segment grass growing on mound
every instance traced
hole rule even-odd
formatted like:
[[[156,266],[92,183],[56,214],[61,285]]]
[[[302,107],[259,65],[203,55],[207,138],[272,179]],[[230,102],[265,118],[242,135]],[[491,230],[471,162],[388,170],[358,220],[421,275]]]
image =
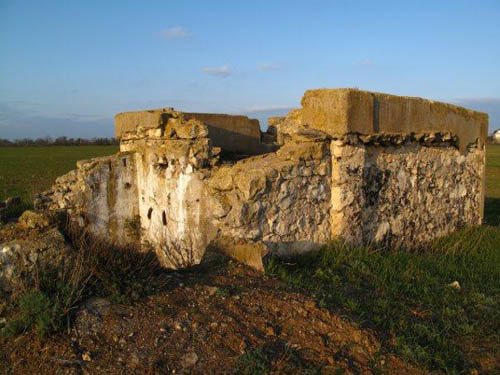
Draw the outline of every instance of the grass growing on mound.
[[[453,374],[461,373],[474,365],[467,357],[465,343],[489,344],[489,350],[500,354],[500,229],[491,227],[482,227],[462,231],[451,236],[440,240],[420,254],[401,251],[382,251],[374,249],[350,247],[341,243],[333,243],[319,251],[297,256],[288,260],[271,259],[266,268],[267,273],[281,277],[290,287],[303,289],[313,294],[320,305],[345,311],[363,326],[375,329],[381,336],[386,349],[394,351],[403,358],[432,370],[438,370]],[[447,285],[458,280],[462,289],[456,289]]]
[[[71,320],[82,301],[91,296],[105,297],[115,304],[133,304],[145,297],[165,289],[170,273],[161,267],[154,253],[141,253],[133,248],[122,248],[100,241],[81,233],[68,231],[68,235],[74,248],[74,260],[66,267],[57,269],[39,263],[30,280],[26,280],[15,295],[11,296],[11,303],[17,312],[15,318],[11,319],[1,333],[9,338],[32,328],[36,328],[37,336],[41,337],[71,326]]]

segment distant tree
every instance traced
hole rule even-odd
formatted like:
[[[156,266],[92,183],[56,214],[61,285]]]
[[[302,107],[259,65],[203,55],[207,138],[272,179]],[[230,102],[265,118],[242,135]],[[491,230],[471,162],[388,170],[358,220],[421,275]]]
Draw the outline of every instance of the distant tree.
[[[48,136],[46,137],[33,139],[29,138],[25,138],[12,140],[0,138],[0,147],[10,147],[33,146],[37,146],[41,147],[46,146],[72,146],[95,145],[117,145],[120,143],[114,138],[108,138],[104,137],[98,138],[95,137],[91,139],[79,138],[68,138],[65,136],[58,137],[54,139]]]

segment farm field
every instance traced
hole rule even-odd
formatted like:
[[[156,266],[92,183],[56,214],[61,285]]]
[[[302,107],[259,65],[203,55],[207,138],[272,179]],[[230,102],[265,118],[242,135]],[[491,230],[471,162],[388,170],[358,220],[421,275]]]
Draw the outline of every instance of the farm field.
[[[485,223],[493,225],[500,225],[500,145],[488,145],[487,150],[487,159],[486,182],[485,218]]]
[[[50,187],[57,177],[71,170],[76,168],[76,162],[79,160],[89,159],[94,157],[110,155],[118,151],[118,146],[51,146],[47,147],[0,147],[0,201],[12,196],[20,196],[25,204],[29,206],[32,202],[35,194]]]

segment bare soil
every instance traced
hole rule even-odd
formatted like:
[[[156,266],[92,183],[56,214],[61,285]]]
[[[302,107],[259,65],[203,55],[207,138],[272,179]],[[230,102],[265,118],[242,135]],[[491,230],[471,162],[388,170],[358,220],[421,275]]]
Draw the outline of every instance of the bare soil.
[[[360,329],[346,317],[317,306],[313,299],[300,291],[290,292],[281,281],[266,276],[221,256],[214,256],[203,264],[187,271],[170,273],[166,291],[146,298],[133,305],[114,305],[103,299],[94,299],[83,304],[70,327],[41,340],[33,330],[12,338],[0,338],[0,373],[11,374],[263,374],[358,374],[398,373],[417,374],[424,373],[417,368],[382,350],[378,340],[370,330]],[[2,242],[17,237],[18,233],[3,230]]]

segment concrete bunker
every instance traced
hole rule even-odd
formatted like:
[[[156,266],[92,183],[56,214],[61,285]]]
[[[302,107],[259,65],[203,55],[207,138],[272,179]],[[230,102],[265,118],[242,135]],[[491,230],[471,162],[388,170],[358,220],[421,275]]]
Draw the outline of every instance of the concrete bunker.
[[[487,115],[451,105],[417,98],[395,96],[350,89],[307,90],[302,100],[302,108],[293,110],[284,117],[270,119],[268,132],[262,134],[258,121],[241,116],[179,112],[169,108],[119,114],[115,116],[115,132],[121,143],[118,155],[79,162],[77,170],[59,178],[43,199],[48,207],[67,210],[71,218],[84,217],[87,228],[93,233],[123,244],[135,243],[145,249],[153,249],[165,267],[178,268],[199,263],[207,249],[212,246],[230,250],[248,258],[268,252],[286,255],[309,250],[336,238],[355,244],[377,243],[412,248],[466,226],[482,224],[484,198],[485,142],[488,124]],[[141,231],[126,231],[131,219],[138,222]]]

